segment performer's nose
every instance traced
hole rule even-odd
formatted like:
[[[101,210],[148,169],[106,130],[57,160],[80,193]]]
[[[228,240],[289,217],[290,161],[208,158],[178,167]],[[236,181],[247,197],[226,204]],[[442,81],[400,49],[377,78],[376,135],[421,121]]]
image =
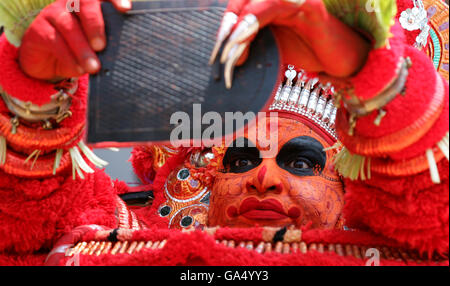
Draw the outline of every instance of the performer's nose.
[[[263,194],[268,192],[281,193],[283,189],[283,185],[281,181],[276,173],[269,173],[269,169],[266,165],[262,165],[256,172],[254,176],[250,177],[246,184],[247,192],[257,192]]]

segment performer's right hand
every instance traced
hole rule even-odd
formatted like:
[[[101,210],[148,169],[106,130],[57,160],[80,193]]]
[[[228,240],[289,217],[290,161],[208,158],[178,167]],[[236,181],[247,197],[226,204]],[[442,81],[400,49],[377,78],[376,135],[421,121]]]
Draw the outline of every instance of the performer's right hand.
[[[344,79],[357,73],[364,64],[371,47],[370,42],[349,26],[345,24],[329,13],[322,0],[230,0],[216,39],[216,43],[210,59],[211,64],[218,58],[224,65],[224,75],[226,86],[230,89],[232,82],[232,76],[234,67],[244,63],[248,55],[250,44],[260,29],[270,25],[277,36],[280,49],[286,62],[309,72],[316,72],[325,74],[334,82],[339,79]],[[219,58],[219,52],[221,45],[225,45]]]
[[[100,6],[100,0],[79,0],[79,11],[70,12],[68,8],[68,0],[57,0],[57,1],[43,9],[30,26],[24,36],[19,51],[19,63],[22,69],[28,76],[42,80],[57,81],[66,78],[77,77],[87,73],[94,74],[100,70],[100,62],[95,53],[104,49],[106,45],[106,40],[103,17]],[[121,13],[131,9],[131,0],[109,0]]]

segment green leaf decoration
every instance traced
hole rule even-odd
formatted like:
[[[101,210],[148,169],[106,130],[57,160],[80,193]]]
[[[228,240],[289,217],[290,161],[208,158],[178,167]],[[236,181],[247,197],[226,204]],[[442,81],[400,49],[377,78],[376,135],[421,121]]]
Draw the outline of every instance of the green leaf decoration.
[[[4,26],[4,32],[9,42],[17,47],[20,46],[22,37],[29,26],[42,9],[56,0],[0,0],[0,27]]]
[[[323,0],[329,13],[330,13],[346,24],[354,28],[365,32],[372,36],[374,40],[375,48],[380,48],[388,45],[388,40],[391,36],[390,29],[395,22],[395,17],[397,13],[396,0]]]

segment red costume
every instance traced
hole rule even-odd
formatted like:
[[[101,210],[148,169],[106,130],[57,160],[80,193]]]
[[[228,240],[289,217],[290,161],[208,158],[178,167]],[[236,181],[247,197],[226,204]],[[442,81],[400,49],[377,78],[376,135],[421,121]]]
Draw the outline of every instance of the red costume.
[[[299,222],[288,228],[266,221],[261,227],[251,223],[259,212],[247,212],[246,219],[231,219],[256,203],[238,191],[240,208],[233,206],[233,190],[225,186],[241,185],[259,190],[272,187],[281,194],[302,189],[288,184],[289,180],[272,182],[266,170],[278,170],[275,161],[265,161],[244,176],[219,172],[227,168],[226,147],[172,149],[168,146],[143,146],[134,148],[132,160],[134,169],[144,184],[151,186],[155,195],[152,205],[144,207],[129,207],[117,196],[131,191],[124,183],[111,180],[101,168],[105,163],[90,152],[81,140],[84,132],[88,76],[54,85],[28,77],[21,70],[17,60],[19,49],[8,42],[4,35],[0,40],[0,117],[0,221],[0,265],[63,265],[73,262],[76,253],[81,265],[366,265],[366,249],[375,248],[380,252],[380,265],[448,265],[449,238],[448,87],[448,26],[442,25],[439,11],[448,16],[448,6],[442,2],[431,3],[425,2],[429,14],[436,13],[430,24],[435,36],[421,51],[413,46],[419,33],[406,31],[398,21],[389,28],[393,37],[374,36],[374,47],[362,69],[354,76],[335,85],[339,93],[334,95],[334,101],[340,106],[335,117],[336,132],[341,145],[327,131],[295,112],[284,112],[279,125],[283,132],[279,142],[285,143],[295,136],[309,134],[326,148],[327,163],[320,167],[322,180],[311,176],[311,186],[330,189],[326,196],[336,209],[343,209],[343,216],[317,216],[304,205],[321,210],[331,207],[324,201],[298,204],[283,201],[284,216]],[[296,40],[288,41],[289,32],[275,27],[283,64],[305,66],[294,52]],[[402,23],[401,12],[414,6],[411,1],[397,0],[398,18]],[[28,116],[33,119],[43,116],[46,120],[22,120]],[[333,165],[342,176],[342,182],[333,169]],[[299,122],[306,127],[292,128]],[[400,92],[388,92],[401,86]],[[284,82],[284,69],[279,81]],[[342,194],[346,204],[338,200]]]

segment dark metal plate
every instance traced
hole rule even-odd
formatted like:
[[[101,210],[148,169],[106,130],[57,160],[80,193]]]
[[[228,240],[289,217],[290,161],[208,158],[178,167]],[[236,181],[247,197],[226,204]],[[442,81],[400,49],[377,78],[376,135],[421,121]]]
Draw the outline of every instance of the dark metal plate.
[[[102,4],[109,46],[99,56],[102,63],[102,70],[96,76],[91,76],[88,115],[88,135],[87,139],[89,143],[110,142],[153,142],[168,141],[175,126],[169,123],[173,113],[179,111],[186,112],[192,120],[193,104],[201,103],[201,114],[212,111],[222,114],[226,112],[258,112],[265,106],[275,86],[279,65],[278,51],[273,35],[269,29],[260,32],[252,45],[249,59],[243,66],[236,68],[232,88],[227,90],[221,77],[224,68],[217,64],[209,67],[208,61],[226,4],[224,1],[209,0],[165,1],[134,2],[133,10],[125,15],[119,13],[108,3]],[[201,125],[202,130],[209,125]]]

